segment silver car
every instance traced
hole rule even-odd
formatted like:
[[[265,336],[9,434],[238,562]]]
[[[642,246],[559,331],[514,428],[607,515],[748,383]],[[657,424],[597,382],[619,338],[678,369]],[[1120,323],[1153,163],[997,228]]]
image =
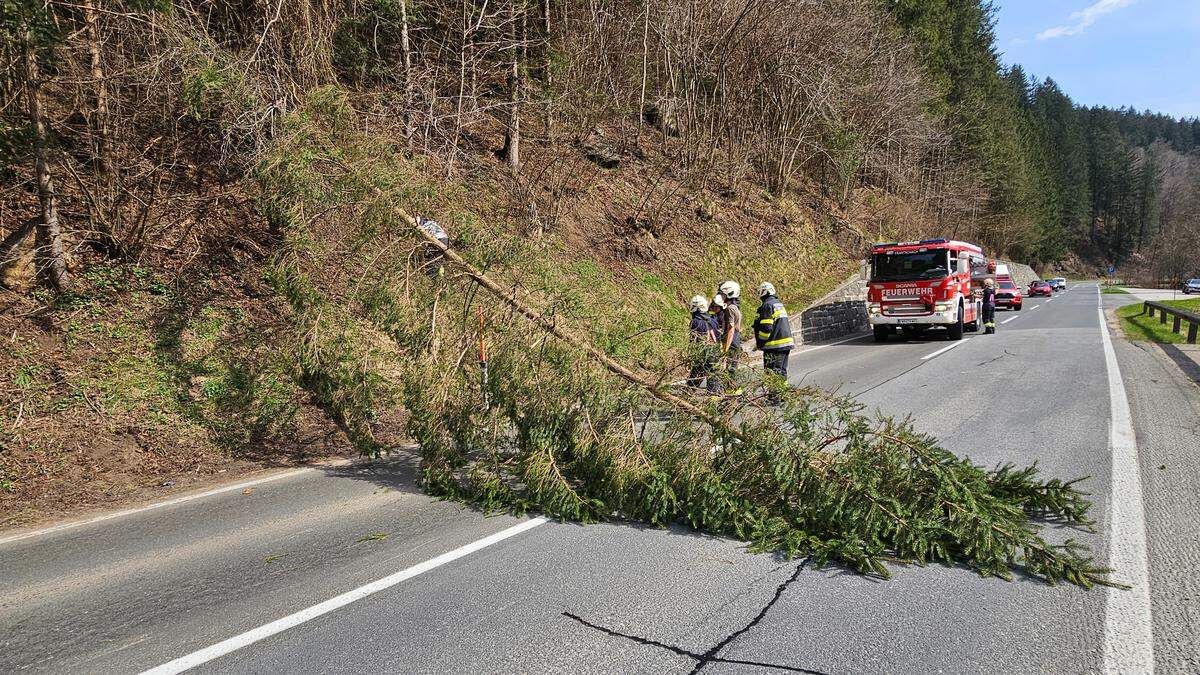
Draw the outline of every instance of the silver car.
[[[1190,279],[1183,282],[1181,289],[1184,294],[1200,293],[1200,279]]]

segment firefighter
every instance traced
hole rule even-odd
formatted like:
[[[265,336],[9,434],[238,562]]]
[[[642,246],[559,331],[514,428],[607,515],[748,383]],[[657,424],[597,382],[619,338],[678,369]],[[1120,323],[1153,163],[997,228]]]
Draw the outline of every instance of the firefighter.
[[[721,348],[720,352],[724,360],[727,381],[726,392],[735,395],[743,393],[742,387],[736,387],[736,374],[739,364],[741,352],[741,336],[742,314],[740,307],[740,284],[730,280],[721,283],[714,301],[721,298],[721,311],[717,314],[719,322],[718,341]]]
[[[687,381],[687,386],[698,389],[706,383],[708,392],[715,394],[718,390],[717,381],[715,376],[717,333],[716,317],[709,313],[709,301],[702,295],[696,295],[690,300],[691,319],[689,328],[693,362]]]
[[[996,331],[995,318],[996,305],[995,290],[995,281],[991,278],[984,279],[983,298],[983,324],[985,334],[994,334]]]
[[[780,376],[786,381],[789,355],[794,346],[794,340],[791,334],[790,323],[786,309],[776,295],[776,288],[769,282],[764,282],[757,288],[761,302],[754,325],[756,348],[763,352],[764,369]],[[777,395],[772,395],[771,403],[779,403],[781,398]]]

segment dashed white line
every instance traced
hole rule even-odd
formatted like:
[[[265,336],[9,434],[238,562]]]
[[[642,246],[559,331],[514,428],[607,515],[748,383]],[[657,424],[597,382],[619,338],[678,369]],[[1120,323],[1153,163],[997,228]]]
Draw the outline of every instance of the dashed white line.
[[[183,672],[328,613],[383,590],[538,526],[547,522],[546,518],[538,517],[521,523],[436,557],[282,618],[146,671],[142,675],[172,675]]]
[[[954,342],[928,355],[921,358],[922,361],[928,360],[940,355],[970,340],[972,338],[964,338],[963,340]]]
[[[1020,315],[1016,315],[1012,317],[1011,317],[1000,322],[1002,324],[1000,325],[1006,324],[1019,318],[1020,318]]]
[[[1107,588],[1104,649],[1104,668],[1106,673],[1152,673],[1154,668],[1152,610],[1149,588],[1148,548],[1138,450],[1129,406],[1119,366],[1108,330],[1101,291],[1097,284],[1098,312],[1109,387],[1111,414],[1110,433],[1111,467],[1111,494],[1109,512],[1109,564],[1115,578],[1131,585],[1130,589]]]

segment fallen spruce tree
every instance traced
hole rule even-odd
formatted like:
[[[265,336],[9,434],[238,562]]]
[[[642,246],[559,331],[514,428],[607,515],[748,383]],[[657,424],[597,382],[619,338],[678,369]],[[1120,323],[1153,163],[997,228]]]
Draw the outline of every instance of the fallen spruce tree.
[[[763,386],[784,397],[782,407],[764,408],[752,397],[741,401],[702,404],[670,390],[662,376],[652,380],[634,373],[534,309],[435,240],[429,240],[470,280],[503,302],[526,321],[514,323],[509,316],[484,326],[485,338],[493,343],[486,383],[473,367],[435,371],[404,400],[412,416],[409,430],[422,451],[424,484],[431,493],[496,509],[537,510],[559,518],[588,522],[621,517],[661,526],[682,521],[699,530],[730,535],[751,542],[755,550],[812,556],[816,561],[845,563],[861,573],[890,576],[884,561],[963,563],[983,574],[1010,579],[1015,570],[1050,582],[1065,581],[1087,587],[1111,582],[1077,541],[1053,545],[1038,535],[1037,519],[1090,528],[1089,503],[1071,482],[1040,478],[1035,467],[984,469],[952,453],[905,421],[863,414],[863,404],[813,388],[791,389],[783,382],[764,378]],[[421,338],[393,331],[399,341]],[[396,208],[402,222],[411,219]]]
[[[905,421],[866,413],[859,402],[810,388],[795,390],[768,376],[760,385],[783,396],[781,407],[760,408],[754,395],[733,402],[695,398],[666,384],[671,369],[630,368],[593,345],[582,328],[573,329],[555,312],[556,302],[521,287],[521,274],[477,241],[470,262],[422,231],[404,208],[404,186],[379,178],[377,163],[366,157],[353,165],[345,148],[319,148],[287,151],[263,170],[264,205],[291,242],[276,263],[275,281],[311,335],[338,334],[327,346],[314,336],[302,352],[302,376],[359,440],[370,437],[369,422],[353,412],[379,403],[366,385],[381,376],[390,380],[407,416],[405,432],[421,447],[421,484],[432,495],[472,503],[489,510],[538,511],[558,518],[587,522],[623,518],[662,526],[677,523],[750,542],[753,549],[847,565],[863,574],[890,576],[886,562],[963,564],[982,574],[1011,579],[1014,573],[1082,586],[1115,585],[1080,542],[1050,543],[1038,532],[1048,522],[1089,529],[1089,503],[1073,482],[1041,478],[1035,467],[986,469],[956,455]],[[382,375],[342,353],[350,333],[383,335],[399,355]],[[347,204],[362,232],[344,239],[335,255],[321,250],[316,225],[336,200]],[[305,275],[317,263],[337,266],[349,289],[330,297]],[[486,378],[478,362],[483,343],[488,354]],[[428,273],[439,258],[446,264],[444,275]],[[368,452],[382,450],[369,442],[359,444]]]

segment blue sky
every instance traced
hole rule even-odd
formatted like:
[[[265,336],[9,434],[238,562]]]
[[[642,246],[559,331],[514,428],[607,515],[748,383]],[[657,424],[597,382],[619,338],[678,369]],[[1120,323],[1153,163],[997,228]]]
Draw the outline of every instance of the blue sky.
[[[1117,107],[1128,105],[1178,116],[1200,117],[1200,0],[995,0],[997,45],[1005,64],[1021,64],[1028,73],[1039,78],[1051,77],[1076,103]]]

